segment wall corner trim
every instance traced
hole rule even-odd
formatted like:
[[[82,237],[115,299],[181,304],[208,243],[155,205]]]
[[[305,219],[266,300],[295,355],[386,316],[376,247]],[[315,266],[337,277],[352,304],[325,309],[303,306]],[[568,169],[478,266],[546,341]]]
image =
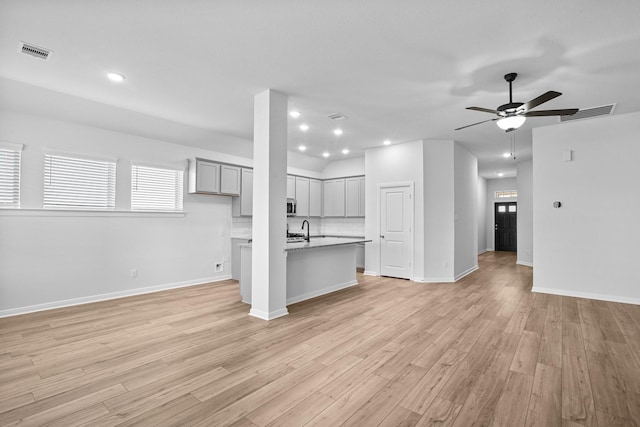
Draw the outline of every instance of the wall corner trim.
[[[583,292],[578,292],[559,289],[533,286],[532,292],[564,296],[597,300],[612,302],[625,303],[629,304],[640,305],[640,298],[627,297],[611,295]]]

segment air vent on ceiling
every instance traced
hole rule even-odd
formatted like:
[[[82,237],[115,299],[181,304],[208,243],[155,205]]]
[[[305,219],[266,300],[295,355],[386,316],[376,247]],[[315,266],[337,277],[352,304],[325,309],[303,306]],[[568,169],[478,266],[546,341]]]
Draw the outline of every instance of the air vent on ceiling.
[[[581,109],[576,113],[572,115],[560,116],[560,121],[563,122],[568,121],[588,118],[605,115],[609,115],[613,114],[616,104],[610,104],[608,105],[600,106],[591,108]]]
[[[45,60],[49,60],[51,55],[53,52],[50,50],[30,44],[24,42],[20,42],[19,46],[19,50],[21,53]]]
[[[347,119],[347,116],[345,116],[339,113],[333,113],[329,115],[328,114],[328,118],[332,119],[333,120],[342,120]]]

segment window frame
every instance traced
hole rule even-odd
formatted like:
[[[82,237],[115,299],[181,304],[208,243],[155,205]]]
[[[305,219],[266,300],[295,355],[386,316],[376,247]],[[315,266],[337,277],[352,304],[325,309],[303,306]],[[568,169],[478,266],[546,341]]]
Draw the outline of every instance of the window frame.
[[[0,209],[20,209],[21,201],[21,189],[22,167],[22,153],[24,146],[21,144],[12,143],[0,141],[0,150],[9,152],[13,152],[13,156],[17,156],[17,162],[15,158],[10,161],[17,166],[17,170],[13,171],[14,176],[17,171],[17,179],[14,180],[12,186],[7,186],[8,193],[11,193],[11,201],[4,202],[0,200]],[[2,171],[5,167],[0,163],[0,183],[5,182]],[[9,163],[6,166],[7,172],[5,177],[10,177],[12,173],[9,169]],[[12,181],[10,178],[6,178],[6,182],[8,183]],[[8,159],[12,154],[7,154]],[[4,157],[0,155],[0,159]]]
[[[130,206],[131,212],[146,212],[150,213],[155,212],[180,213],[184,212],[185,174],[186,168],[168,165],[163,165],[137,161],[131,161],[130,170]],[[157,176],[148,176],[151,180],[165,179],[169,180],[174,179],[174,186],[169,192],[164,195],[167,201],[173,199],[174,203],[172,207],[165,205],[152,206],[144,208],[144,200],[150,197],[153,193],[144,195],[143,190],[137,189],[140,182],[140,169],[157,172],[162,170],[174,175],[165,177]],[[141,195],[140,205],[136,205],[136,191]]]
[[[494,192],[494,199],[498,200],[507,199],[516,199],[517,197],[517,190],[499,190]]]
[[[43,181],[42,210],[53,211],[63,210],[70,211],[104,211],[111,212],[116,210],[117,172],[118,159],[91,155],[53,150],[45,150],[43,162]],[[105,188],[101,189],[97,184],[94,189],[85,185],[83,190],[83,183],[73,174],[88,176],[87,169],[93,169],[92,173],[96,176],[96,183],[102,180]],[[61,175],[57,177],[52,176],[52,160],[58,158],[61,166],[67,169],[62,172],[68,176]],[[56,178],[68,182],[63,185],[55,186],[51,184],[52,178]],[[90,197],[105,198],[105,203],[99,203],[91,204]],[[76,203],[63,203],[64,191],[68,193],[67,200],[75,199]],[[100,175],[100,168],[106,168],[104,177]],[[69,166],[74,163],[78,163],[76,168]],[[76,179],[70,181],[70,177]],[[59,198],[57,204],[55,198]]]

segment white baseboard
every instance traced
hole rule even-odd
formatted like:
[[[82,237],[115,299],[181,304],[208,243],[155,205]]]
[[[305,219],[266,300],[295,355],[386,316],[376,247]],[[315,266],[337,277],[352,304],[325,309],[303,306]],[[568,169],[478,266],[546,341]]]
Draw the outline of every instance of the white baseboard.
[[[486,252],[488,252],[492,250],[488,248],[484,248],[486,249],[482,249],[478,251],[478,255],[480,255]]]
[[[452,277],[430,277],[428,278],[414,278],[414,281],[424,283],[454,283],[455,279]]]
[[[517,259],[516,264],[531,267],[533,267],[533,263],[525,261],[519,260],[518,261]]]
[[[272,312],[266,312],[252,308],[250,310],[249,314],[250,316],[258,318],[262,320],[272,320],[289,314],[286,307]]]
[[[472,267],[454,277],[454,281],[457,281],[470,274],[479,269],[478,265],[476,265]]]
[[[534,286],[531,292],[564,296],[589,299],[631,304],[640,305],[640,298],[632,298],[612,295],[600,294],[585,292],[579,292],[559,289],[538,287]]]
[[[379,276],[379,274],[377,272],[373,271],[369,271],[365,270],[363,273],[363,275],[370,276]]]
[[[121,298],[179,288],[232,279],[230,274],[223,276],[216,276],[153,286],[109,293],[88,296],[39,304],[28,306],[9,309],[0,311],[0,318],[13,316],[35,312],[60,308],[90,303],[104,301]]]
[[[357,280],[353,280],[348,282],[336,285],[296,296],[295,297],[287,298],[287,305],[292,304],[313,298],[333,292],[353,286],[358,284]]]

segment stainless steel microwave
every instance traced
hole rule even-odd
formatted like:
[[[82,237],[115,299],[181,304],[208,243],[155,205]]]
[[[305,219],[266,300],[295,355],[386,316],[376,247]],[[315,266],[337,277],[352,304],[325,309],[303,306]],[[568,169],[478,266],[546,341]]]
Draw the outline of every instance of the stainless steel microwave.
[[[287,216],[290,217],[296,216],[296,200],[291,198],[287,198]]]

